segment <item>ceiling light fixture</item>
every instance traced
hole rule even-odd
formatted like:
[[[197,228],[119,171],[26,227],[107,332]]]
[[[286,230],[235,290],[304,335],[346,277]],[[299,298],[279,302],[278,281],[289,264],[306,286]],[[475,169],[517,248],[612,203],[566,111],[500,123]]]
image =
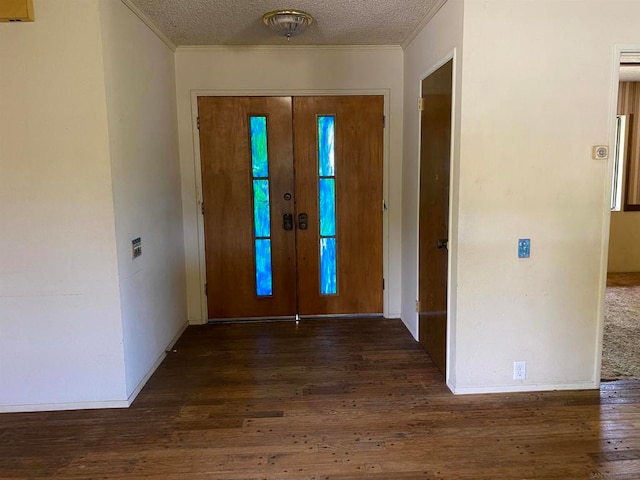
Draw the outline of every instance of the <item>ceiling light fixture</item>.
[[[264,14],[263,21],[268,27],[278,35],[285,37],[289,40],[292,37],[299,35],[304,32],[309,25],[313,22],[313,17],[305,12],[293,10],[279,10]]]

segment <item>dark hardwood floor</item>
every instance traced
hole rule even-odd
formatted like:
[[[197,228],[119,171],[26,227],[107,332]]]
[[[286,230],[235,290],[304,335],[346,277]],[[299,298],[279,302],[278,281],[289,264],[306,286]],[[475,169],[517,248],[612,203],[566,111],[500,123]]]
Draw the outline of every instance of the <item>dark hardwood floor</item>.
[[[607,479],[640,480],[640,385],[636,382],[607,383],[598,391],[458,396],[450,394],[436,368],[398,320],[369,319],[233,324],[190,327],[129,409],[55,412],[0,415],[0,479],[120,479],[269,480],[282,479],[347,480],[376,478],[388,480]]]

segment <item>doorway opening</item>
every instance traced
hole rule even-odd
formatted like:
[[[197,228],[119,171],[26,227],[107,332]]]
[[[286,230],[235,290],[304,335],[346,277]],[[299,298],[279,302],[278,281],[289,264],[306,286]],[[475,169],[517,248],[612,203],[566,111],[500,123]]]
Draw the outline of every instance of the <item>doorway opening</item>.
[[[607,274],[604,301],[604,310],[602,348],[601,380],[640,379],[640,320],[637,313],[640,309],[640,207],[640,54],[636,52],[621,52],[618,73],[619,77],[616,116],[615,146],[612,150],[612,161],[611,212],[609,230]]]

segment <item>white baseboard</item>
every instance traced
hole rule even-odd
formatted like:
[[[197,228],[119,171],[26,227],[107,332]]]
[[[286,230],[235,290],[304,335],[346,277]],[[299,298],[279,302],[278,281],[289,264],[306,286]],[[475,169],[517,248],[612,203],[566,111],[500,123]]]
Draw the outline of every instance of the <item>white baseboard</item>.
[[[127,407],[131,405],[148,381],[166,357],[166,352],[172,348],[190,324],[187,320],[180,328],[177,334],[173,338],[148,371],[131,394],[129,396],[127,400]]]
[[[0,406],[0,413],[18,413],[50,411],[72,410],[95,409],[128,408],[130,403],[125,400],[115,400],[113,401],[77,402],[65,403],[37,404],[29,404],[7,405]]]
[[[583,382],[585,383],[561,384],[534,384],[512,385],[496,386],[474,387],[459,387],[449,384],[448,387],[454,394],[459,395],[476,394],[499,393],[527,392],[542,391],[569,390],[587,390],[600,388],[596,382]]]
[[[414,340],[418,341],[418,334],[417,327],[418,329],[417,320],[415,319],[410,320],[412,321],[408,321],[403,318],[400,317],[402,321],[406,328],[414,339]]]

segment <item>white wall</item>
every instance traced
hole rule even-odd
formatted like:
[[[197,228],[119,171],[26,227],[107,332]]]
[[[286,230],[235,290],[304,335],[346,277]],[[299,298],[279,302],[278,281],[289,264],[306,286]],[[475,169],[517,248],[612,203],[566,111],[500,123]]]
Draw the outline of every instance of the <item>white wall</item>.
[[[35,0],[36,23],[0,23],[0,406],[0,411],[39,409],[55,404],[57,408],[79,407],[89,403],[93,406],[124,405],[126,394],[116,259],[116,250],[106,110],[98,4],[84,0]]]
[[[602,240],[608,230],[607,201],[610,175],[608,162],[591,160],[591,145],[611,143],[616,100],[614,45],[640,43],[640,3],[627,0],[584,0],[579,3],[550,0],[466,0],[464,12],[463,101],[459,187],[459,226],[458,243],[455,392],[592,387],[598,386],[603,277],[606,269],[606,243]],[[512,381],[513,361],[528,361],[527,381]],[[531,238],[531,259],[517,259],[517,238]]]
[[[461,100],[460,102],[463,16],[463,0],[449,0],[406,49],[404,57],[404,79],[405,91],[404,114],[404,133],[402,239],[402,320],[416,339],[418,335],[418,325],[415,304],[417,298],[418,252],[419,156],[419,114],[416,103],[420,93],[420,85],[422,78],[440,66],[455,53],[454,72],[454,88],[453,132],[454,144],[452,150],[452,173],[451,177],[454,187],[451,191],[450,206],[453,216],[450,222],[449,250],[450,264],[450,282],[449,295],[455,299],[456,283],[456,254],[458,247],[456,228],[458,203],[457,198],[457,182],[459,158],[460,122]],[[449,304],[450,332],[455,335],[456,304]],[[450,359],[449,366],[455,364],[455,353],[449,347]],[[455,347],[454,338],[450,338],[450,347]],[[450,369],[452,376],[456,369]]]
[[[609,272],[640,272],[640,212],[621,212],[611,212],[608,267]]]
[[[184,277],[184,257],[180,176],[177,129],[174,53],[120,1],[101,0],[100,4],[113,191],[127,386],[127,395],[131,396],[164,357],[165,349],[186,324],[186,289]],[[131,240],[138,237],[142,239],[142,256],[132,260]]]
[[[389,253],[385,267],[388,301],[384,312],[390,316],[398,316],[400,309],[401,202],[402,198],[402,110],[403,94],[402,71],[402,52],[399,48],[277,47],[269,48],[257,47],[235,48],[178,48],[176,52],[176,70],[178,101],[178,119],[180,146],[189,320],[194,323],[205,321],[201,312],[201,289],[204,282],[200,277],[198,221],[196,167],[194,144],[199,139],[193,128],[191,92],[196,90],[238,95],[260,94],[301,94],[313,91],[344,93],[348,91],[383,90],[390,92],[387,125],[389,140],[387,144],[389,165],[385,180],[385,187],[389,192],[387,199],[389,209],[386,219]]]

